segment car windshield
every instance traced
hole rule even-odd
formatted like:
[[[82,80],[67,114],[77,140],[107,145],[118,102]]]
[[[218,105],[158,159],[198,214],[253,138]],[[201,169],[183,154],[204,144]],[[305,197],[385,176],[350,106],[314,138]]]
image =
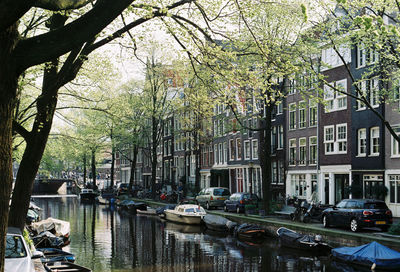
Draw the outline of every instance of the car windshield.
[[[27,253],[25,248],[23,244],[22,237],[19,236],[7,235],[6,242],[5,258],[22,258],[27,256]]]
[[[217,196],[229,196],[230,194],[229,190],[225,189],[214,189],[214,195]]]
[[[364,204],[364,208],[369,209],[388,209],[387,205],[383,202],[369,202]]]

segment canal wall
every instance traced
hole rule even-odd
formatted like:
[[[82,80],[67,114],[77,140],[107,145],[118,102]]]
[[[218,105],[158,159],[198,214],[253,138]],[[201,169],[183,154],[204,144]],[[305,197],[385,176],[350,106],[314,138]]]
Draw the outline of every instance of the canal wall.
[[[376,241],[395,250],[400,251],[400,236],[390,235],[380,232],[374,232],[370,230],[355,233],[344,229],[334,228],[325,228],[319,223],[307,223],[296,222],[286,219],[281,216],[267,216],[263,217],[256,215],[251,215],[228,213],[216,210],[206,212],[225,217],[232,221],[240,223],[247,223],[256,224],[262,226],[268,233],[271,236],[277,237],[276,231],[282,226],[303,234],[321,235],[322,239],[333,247],[350,246],[357,246],[369,243],[373,241]],[[163,203],[140,199],[135,199],[133,200],[143,202],[148,205],[156,207],[166,205]]]

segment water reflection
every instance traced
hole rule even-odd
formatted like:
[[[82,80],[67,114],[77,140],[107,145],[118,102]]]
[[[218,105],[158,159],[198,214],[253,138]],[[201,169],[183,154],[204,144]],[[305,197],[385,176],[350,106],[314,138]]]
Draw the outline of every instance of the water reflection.
[[[112,208],[88,203],[80,203],[79,199],[73,198],[55,198],[53,199],[36,199],[37,204],[43,208],[43,218],[50,216],[69,221],[71,225],[71,243],[66,249],[76,255],[76,262],[90,268],[94,271],[196,271],[342,271],[342,267],[332,264],[327,257],[316,257],[293,250],[281,248],[277,239],[269,238],[261,245],[255,246],[238,240],[226,234],[221,234],[205,230],[198,226],[182,225],[164,221],[156,217],[120,213]]]

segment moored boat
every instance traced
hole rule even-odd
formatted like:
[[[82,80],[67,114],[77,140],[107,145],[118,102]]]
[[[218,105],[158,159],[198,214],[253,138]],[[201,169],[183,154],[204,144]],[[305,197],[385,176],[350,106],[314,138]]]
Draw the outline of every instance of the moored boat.
[[[36,250],[43,252],[44,256],[44,257],[41,258],[42,263],[52,262],[61,261],[65,261],[72,262],[72,264],[75,260],[75,255],[71,253],[67,252],[57,248],[39,248]]]
[[[99,194],[92,189],[82,189],[80,193],[80,198],[81,200],[94,201],[98,195]]]
[[[261,243],[265,240],[266,234],[265,230],[258,226],[257,225],[244,223],[235,227],[234,231],[234,236],[235,236],[239,239],[243,240],[257,242],[257,243]]]
[[[329,253],[332,248],[326,243],[322,242],[320,237],[318,234],[317,236],[307,235],[300,234],[292,230],[288,229],[284,227],[282,227],[277,230],[277,234],[280,239],[282,247],[283,246],[303,250],[312,251],[316,253],[323,254]]]
[[[203,218],[203,221],[208,229],[216,231],[224,232],[228,231],[228,226],[231,221],[227,219],[224,217],[210,214],[206,214]]]
[[[55,271],[60,272],[64,271],[73,272],[91,272],[92,270],[82,266],[78,265],[77,264],[65,261],[62,261],[58,262],[49,262],[44,264],[46,271]]]
[[[202,219],[206,214],[205,210],[200,206],[199,205],[187,204],[183,204],[185,205],[180,205],[176,206],[174,210],[169,210],[169,209],[164,211],[166,219],[175,222],[186,224],[200,224]]]
[[[159,206],[156,210],[156,212],[161,218],[165,218],[165,210],[171,210],[175,209],[176,205],[174,204],[167,204],[167,205],[160,207]]]
[[[333,257],[337,260],[345,262],[354,265],[367,267],[372,270],[376,269],[381,270],[400,271],[400,253],[374,241],[368,244],[356,247],[343,247],[332,249],[331,253]]]
[[[147,206],[147,207],[144,208],[146,209],[141,208],[143,209],[138,209],[136,210],[137,214],[148,215],[157,215],[157,213],[156,209],[155,209],[151,207]]]

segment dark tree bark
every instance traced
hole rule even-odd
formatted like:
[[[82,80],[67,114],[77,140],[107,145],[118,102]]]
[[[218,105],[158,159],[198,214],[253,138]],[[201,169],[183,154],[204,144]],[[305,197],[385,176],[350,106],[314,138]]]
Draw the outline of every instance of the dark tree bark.
[[[157,158],[157,152],[158,140],[157,142],[158,134],[158,125],[159,123],[155,115],[156,114],[153,114],[152,119],[152,136],[151,157],[151,174],[152,172],[151,179],[151,184],[152,196],[153,200],[155,197],[156,191],[155,193],[156,185],[156,178]],[[156,95],[155,97],[154,95],[153,100],[154,106],[156,103]]]
[[[87,180],[87,164],[86,151],[83,156],[83,184],[85,187]]]
[[[18,26],[16,22],[4,31],[0,31],[0,98],[0,181],[0,263],[0,271],[4,271],[5,243],[5,237],[8,220],[9,202],[11,192],[13,176],[12,167],[12,123],[15,105],[16,105],[17,79],[14,62],[10,57],[10,53],[13,49],[16,43],[18,34],[17,30]]]
[[[271,168],[271,121],[272,105],[265,105],[265,117],[260,119],[260,125],[262,129],[259,131],[260,135],[260,153],[259,155],[260,159],[260,163],[262,175],[262,193],[263,207],[266,213],[268,213],[270,208],[270,203],[272,194],[271,191],[271,181],[272,177]],[[252,180],[254,184],[254,180],[252,179]]]
[[[134,177],[136,165],[137,161],[138,147],[137,145],[133,145],[133,159],[131,161],[131,169],[129,183],[129,192],[132,192],[132,190],[134,182]]]
[[[97,150],[93,149],[91,151],[91,166],[92,182],[92,187],[93,189],[97,189],[96,180],[96,164],[95,157],[96,159],[95,155],[96,151]]]
[[[114,182],[115,162],[115,151],[113,135],[113,128],[111,128],[111,132],[110,135],[112,148],[111,153],[112,157],[111,162],[110,179],[110,187],[113,188],[114,186]]]

